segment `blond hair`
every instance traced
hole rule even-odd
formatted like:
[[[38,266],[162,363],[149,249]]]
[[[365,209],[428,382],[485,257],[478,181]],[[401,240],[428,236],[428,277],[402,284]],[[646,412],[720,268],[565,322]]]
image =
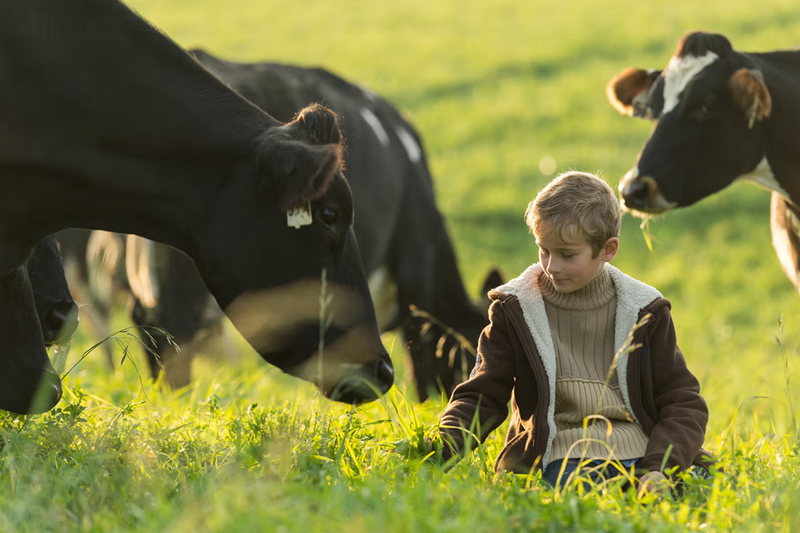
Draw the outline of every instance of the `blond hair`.
[[[541,190],[529,204],[525,213],[525,221],[534,235],[543,235],[543,224],[547,224],[547,229],[561,242],[571,244],[584,240],[591,246],[595,258],[599,254],[605,243],[610,237],[618,237],[621,223],[621,212],[618,200],[610,186],[597,176],[589,173],[572,171],[560,174]]]

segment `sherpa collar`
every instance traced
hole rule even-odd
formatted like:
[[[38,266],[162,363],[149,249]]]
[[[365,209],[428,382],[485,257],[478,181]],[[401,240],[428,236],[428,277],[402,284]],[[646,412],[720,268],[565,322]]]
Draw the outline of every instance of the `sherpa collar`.
[[[550,395],[547,417],[549,435],[546,450],[542,459],[542,468],[546,468],[549,462],[553,440],[557,431],[554,418],[556,382],[556,355],[538,279],[543,270],[541,264],[537,263],[527,268],[520,276],[489,292],[489,297],[494,299],[502,293],[516,296],[520,304],[527,325],[530,331],[547,375]],[[663,295],[658,290],[623,273],[614,266],[608,264],[604,267],[608,270],[617,292],[617,306],[615,320],[615,353],[621,349],[630,331],[637,322],[641,309]],[[622,395],[629,412],[635,417],[630,401],[627,377],[628,352],[620,355],[617,364],[617,373]]]

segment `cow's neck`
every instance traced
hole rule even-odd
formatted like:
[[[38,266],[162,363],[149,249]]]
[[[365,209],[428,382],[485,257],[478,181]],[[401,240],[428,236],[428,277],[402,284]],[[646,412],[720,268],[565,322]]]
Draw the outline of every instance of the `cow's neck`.
[[[797,126],[800,122],[800,101],[797,96],[800,92],[800,51],[779,51],[751,55],[763,73],[772,98],[772,113],[763,125],[766,142],[765,160],[761,165],[761,174],[768,178],[763,169],[766,165],[780,188],[768,187],[785,196],[800,207],[800,136],[797,132]]]
[[[32,0],[0,3],[0,257],[0,272],[20,264],[38,238],[69,226],[135,233],[186,249],[190,245],[191,223],[201,220],[203,210],[225,179],[244,166],[255,136],[278,123],[237,95],[167,38],[114,0],[82,0],[79,10],[73,3]]]

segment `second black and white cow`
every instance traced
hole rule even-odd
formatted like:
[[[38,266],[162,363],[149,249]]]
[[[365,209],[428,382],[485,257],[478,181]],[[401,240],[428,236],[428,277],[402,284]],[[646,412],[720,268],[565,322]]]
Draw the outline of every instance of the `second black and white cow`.
[[[629,68],[611,80],[606,90],[609,100],[621,113],[654,121],[653,130],[635,165],[620,182],[620,193],[625,206],[632,211],[642,213],[661,213],[674,208],[688,206],[738,181],[752,181],[772,191],[771,208],[771,226],[773,243],[785,273],[796,287],[800,288],[800,147],[800,50],[790,50],[756,53],[735,51],[726,36],[693,31],[683,37],[664,71]]]

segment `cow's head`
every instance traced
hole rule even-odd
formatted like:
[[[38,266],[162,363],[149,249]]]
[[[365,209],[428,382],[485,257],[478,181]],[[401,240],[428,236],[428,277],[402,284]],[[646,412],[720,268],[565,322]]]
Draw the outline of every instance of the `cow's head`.
[[[37,245],[27,263],[27,268],[44,341],[47,346],[68,343],[79,324],[79,313],[78,308],[71,295],[66,279],[58,246],[53,236],[48,236]]]
[[[0,273],[0,360],[0,409],[22,414],[44,412],[52,408],[61,398],[61,385],[59,377],[51,366],[45,347],[26,264],[7,272]]]
[[[611,80],[606,88],[609,101],[621,113],[654,121],[654,129],[636,164],[620,182],[620,191],[625,207],[637,212],[658,213],[677,207],[687,206],[727,186],[737,178],[753,171],[764,156],[764,141],[761,133],[762,123],[771,114],[772,102],[762,73],[749,58],[733,51],[730,42],[722,35],[695,32],[685,35],[679,43],[675,54],[664,71],[629,68]]]
[[[341,169],[342,139],[335,115],[323,107],[313,106],[302,110],[292,122],[266,130],[256,143],[252,162],[222,186],[209,209],[206,223],[198,224],[196,241],[201,248],[196,255],[201,273],[220,304],[237,328],[265,360],[291,374],[316,383],[327,396],[340,401],[358,403],[375,399],[393,384],[392,364],[381,342],[357,243],[353,233],[353,197]]]

